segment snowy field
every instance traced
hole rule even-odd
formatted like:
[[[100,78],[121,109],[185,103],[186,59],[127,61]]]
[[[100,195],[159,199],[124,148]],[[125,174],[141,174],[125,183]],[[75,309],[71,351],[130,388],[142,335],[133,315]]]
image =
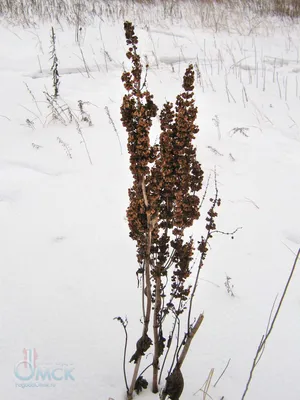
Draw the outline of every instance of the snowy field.
[[[128,318],[129,345],[128,354],[132,353],[140,331],[140,294],[137,288],[135,245],[129,237],[126,216],[128,202],[127,191],[131,183],[126,146],[126,133],[120,121],[120,105],[125,92],[120,78],[124,67],[128,65],[122,19],[96,19],[78,31],[68,24],[47,22],[25,27],[2,20],[0,27],[0,240],[1,246],[0,305],[0,398],[6,400],[123,400],[125,391],[122,369],[123,345],[124,340],[122,328],[113,318],[119,316]],[[216,168],[221,204],[216,228],[229,233],[240,227],[233,239],[223,235],[214,237],[201,277],[196,303],[199,311],[204,311],[205,319],[194,341],[183,368],[185,387],[182,399],[240,400],[261,338],[265,331],[274,300],[283,290],[300,243],[300,24],[275,19],[238,21],[234,16],[227,26],[202,27],[197,21],[158,19],[153,8],[143,21],[140,14],[136,26],[142,59],[149,64],[148,85],[159,108],[167,100],[173,101],[179,92],[185,68],[191,62],[195,67],[199,133],[196,140],[199,160],[205,172],[205,183]],[[300,400],[300,267],[295,273],[276,323],[247,395],[247,400]],[[55,29],[60,88],[61,121],[54,121],[44,93],[53,94],[50,55],[50,27]],[[25,359],[52,370],[56,369],[61,380],[33,379],[25,368]],[[203,217],[193,228],[194,238],[200,238],[203,233]],[[207,396],[201,390],[212,368],[214,373]],[[90,117],[91,124],[80,119],[79,100]],[[146,400],[159,398],[148,390],[139,397]],[[154,141],[160,133],[158,119],[152,131]],[[230,364],[218,384],[213,386],[230,359]],[[225,285],[228,276],[233,296],[228,292]],[[128,364],[129,379],[132,366]]]

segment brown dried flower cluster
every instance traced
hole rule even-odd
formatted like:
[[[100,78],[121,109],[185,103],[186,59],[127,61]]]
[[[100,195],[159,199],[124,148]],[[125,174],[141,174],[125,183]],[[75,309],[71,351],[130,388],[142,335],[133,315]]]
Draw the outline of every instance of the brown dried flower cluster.
[[[145,256],[146,235],[148,228],[147,215],[150,211],[149,205],[145,204],[142,184],[144,179],[149,173],[149,164],[154,161],[156,153],[156,148],[150,146],[149,132],[152,125],[152,120],[157,114],[157,107],[153,101],[153,97],[148,91],[143,89],[142,84],[142,67],[140,57],[137,53],[137,46],[138,40],[134,33],[134,29],[131,23],[125,21],[124,25],[127,45],[130,45],[129,50],[126,55],[128,59],[132,61],[132,67],[131,72],[124,72],[122,76],[122,80],[127,93],[124,97],[121,109],[121,120],[128,133],[128,143],[127,147],[130,155],[130,169],[134,179],[132,188],[129,191],[130,205],[127,211],[127,216],[130,229],[130,236],[137,241],[138,255],[138,260],[141,264]]]

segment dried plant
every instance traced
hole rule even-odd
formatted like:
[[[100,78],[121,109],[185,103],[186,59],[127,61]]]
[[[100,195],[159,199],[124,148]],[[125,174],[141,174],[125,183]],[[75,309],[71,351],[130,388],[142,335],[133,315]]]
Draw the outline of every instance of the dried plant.
[[[42,148],[44,147],[42,146],[32,142],[32,147],[37,150],[41,149]]]
[[[137,256],[140,267],[137,273],[141,274],[143,283],[143,289],[146,299],[146,306],[143,298],[143,331],[141,336],[136,345],[136,351],[130,360],[136,363],[131,384],[128,391],[128,398],[131,398],[138,378],[138,373],[141,359],[152,343],[148,335],[151,310],[152,297],[151,288],[151,274],[150,270],[152,238],[153,229],[157,229],[157,220],[156,211],[151,207],[149,195],[150,184],[149,179],[150,171],[149,164],[153,163],[158,149],[150,146],[149,132],[152,124],[152,119],[157,115],[157,107],[152,100],[153,96],[146,90],[142,82],[142,68],[140,57],[137,53],[137,46],[138,40],[134,33],[134,29],[131,23],[127,22],[124,25],[127,45],[129,45],[129,50],[126,57],[132,61],[132,68],[131,72],[124,72],[122,76],[122,80],[128,93],[124,96],[121,110],[122,122],[128,133],[128,143],[127,147],[130,155],[130,167],[133,177],[133,185],[129,192],[130,204],[127,211],[127,217],[129,225],[131,238],[137,242]]]
[[[82,100],[78,100],[78,105],[81,118],[81,121],[85,122],[90,126],[94,125],[92,124],[91,115],[84,110],[84,105],[89,105],[89,102],[83,102]]]
[[[83,63],[84,67],[86,73],[88,78],[89,78],[93,75],[91,75],[91,71],[87,63],[82,49],[80,45],[79,46],[80,53],[81,55],[81,59]]]
[[[33,130],[35,130],[34,121],[27,118],[25,122],[26,122],[26,126],[32,129]]]
[[[220,124],[220,120],[218,116],[219,115],[215,115],[212,119],[212,120],[214,124],[217,129],[218,133],[218,138],[220,141],[221,137]]]
[[[50,95],[47,91],[42,92],[44,93],[49,110],[50,108],[50,112],[47,116],[47,121],[52,122],[57,121],[58,121],[64,125],[66,125],[70,124],[73,120],[73,114],[70,108],[67,104],[62,101],[59,101],[54,95]],[[49,120],[50,117],[50,121]]]
[[[123,154],[122,144],[120,138],[119,134],[113,119],[112,118],[108,106],[105,106],[104,108],[109,120],[109,122],[112,126],[114,131],[115,132],[119,143],[121,155]]]
[[[93,165],[93,164],[89,150],[87,144],[86,140],[81,127],[77,118],[74,119],[77,131],[81,138],[81,143],[83,143],[87,156],[91,165]]]
[[[81,121],[86,122],[91,126],[92,124],[90,115],[83,110],[83,106],[85,103],[80,100],[78,102],[80,114],[79,118],[68,105],[59,98],[58,99],[46,92],[44,92],[48,106],[50,112],[47,118],[46,122],[59,122],[66,126],[74,122],[76,126],[76,129],[81,138],[81,143],[83,143],[87,156],[91,165],[93,164],[86,140],[80,123]],[[63,146],[69,158],[72,158],[71,151],[64,145],[62,139],[58,138],[59,143]]]
[[[28,92],[30,95],[34,103],[35,104],[38,111],[40,115],[41,117],[42,115],[42,113],[39,106],[37,101],[33,93],[30,89],[28,85],[26,84],[28,83],[24,83]]]
[[[52,61],[51,71],[52,73],[52,80],[54,92],[54,98],[57,98],[59,94],[59,84],[60,86],[58,67],[58,59],[56,51],[56,37],[55,32],[53,26],[51,29],[51,37],[50,58]]]
[[[126,55],[132,65],[131,72],[123,72],[122,79],[126,91],[121,108],[121,120],[128,134],[128,150],[130,157],[130,168],[134,181],[129,191],[129,204],[127,215],[131,239],[136,240],[138,267],[137,274],[142,290],[143,329],[140,337],[136,344],[136,350],[130,360],[135,366],[131,383],[127,389],[127,397],[131,400],[134,390],[140,392],[148,383],[139,372],[141,359],[153,344],[153,360],[151,364],[153,370],[152,389],[154,393],[158,392],[158,374],[160,367],[160,359],[163,354],[168,355],[176,327],[180,330],[180,317],[187,310],[187,328],[182,341],[178,338],[171,367],[166,379],[166,383],[162,396],[168,396],[173,400],[179,399],[184,385],[181,367],[188,351],[192,340],[203,320],[203,314],[199,315],[195,322],[191,322],[192,308],[200,272],[208,250],[208,242],[216,228],[214,220],[217,215],[215,210],[220,204],[217,190],[206,219],[207,234],[202,239],[198,246],[200,257],[194,285],[189,284],[188,280],[190,276],[195,248],[192,237],[186,240],[186,231],[200,215],[200,203],[199,192],[202,187],[203,171],[196,157],[196,150],[192,142],[199,130],[195,122],[197,114],[194,97],[194,72],[192,64],[187,67],[183,80],[183,92],[176,97],[175,107],[170,101],[165,103],[160,113],[160,124],[161,132],[158,144],[151,145],[149,136],[153,119],[157,116],[158,109],[153,100],[153,96],[147,88],[147,67],[144,75],[140,56],[137,51],[138,39],[130,22],[125,22],[124,27],[128,51]],[[163,323],[168,315],[174,318],[174,329],[167,342],[163,330]],[[151,317],[153,322],[153,340],[149,335]]]
[[[226,281],[225,279],[224,285],[226,289],[228,294],[233,297],[235,296],[234,293],[234,286],[231,281],[233,279],[226,274]]]
[[[62,146],[68,158],[72,159],[72,150],[69,144],[64,141],[59,137],[57,137],[57,139],[58,143]]]
[[[229,132],[229,133],[231,137],[236,134],[239,133],[246,137],[250,137],[249,136],[246,132],[250,129],[246,127],[236,127],[232,129]]]

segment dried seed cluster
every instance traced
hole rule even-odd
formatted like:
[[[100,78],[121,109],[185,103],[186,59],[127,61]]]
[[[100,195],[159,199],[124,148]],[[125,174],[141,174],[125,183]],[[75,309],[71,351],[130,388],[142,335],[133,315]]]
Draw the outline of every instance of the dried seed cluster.
[[[185,310],[191,289],[187,281],[191,273],[191,262],[195,250],[192,238],[184,239],[185,231],[200,215],[200,200],[198,195],[203,183],[203,172],[196,156],[196,149],[193,142],[200,128],[196,125],[197,109],[194,98],[194,73],[193,66],[189,65],[183,78],[182,93],[178,95],[174,104],[166,102],[160,111],[160,131],[159,144],[151,145],[149,135],[153,120],[157,115],[158,109],[153,100],[153,95],[148,91],[146,78],[149,65],[144,76],[140,57],[137,51],[138,40],[131,22],[125,22],[124,27],[128,51],[126,55],[131,63],[131,71],[122,73],[122,81],[126,90],[121,107],[121,120],[128,134],[128,142],[127,146],[130,158],[130,168],[134,181],[129,191],[129,205],[127,211],[127,217],[131,238],[136,241],[138,266],[137,275],[142,279],[145,296],[143,333],[136,345],[136,350],[130,360],[138,366],[140,359],[153,343],[154,346],[152,368],[154,372],[153,391],[157,391],[157,372],[159,368],[159,358],[163,354],[166,340],[163,334],[163,320],[170,311],[177,316]],[[169,376],[165,393],[173,400],[179,399],[183,386],[183,380],[179,364]],[[215,228],[214,221],[216,201],[214,201],[207,219],[208,235]],[[142,390],[145,379],[137,376],[127,393],[130,399],[136,382],[136,391]],[[150,316],[151,311],[153,318],[153,342],[148,335]],[[207,240],[199,244],[198,249],[206,253]],[[170,284],[168,288],[163,279],[167,277]],[[179,380],[179,385],[175,385],[175,380]]]

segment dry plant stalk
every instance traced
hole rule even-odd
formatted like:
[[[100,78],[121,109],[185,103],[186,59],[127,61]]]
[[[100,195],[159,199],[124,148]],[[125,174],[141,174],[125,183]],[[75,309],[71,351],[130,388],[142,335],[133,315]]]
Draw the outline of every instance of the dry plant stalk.
[[[59,94],[59,88],[60,82],[59,78],[58,65],[58,59],[56,51],[56,37],[55,32],[53,26],[51,29],[51,45],[50,54],[52,62],[51,70],[52,74],[52,82],[54,91],[54,95],[53,93],[54,98],[57,98]]]

